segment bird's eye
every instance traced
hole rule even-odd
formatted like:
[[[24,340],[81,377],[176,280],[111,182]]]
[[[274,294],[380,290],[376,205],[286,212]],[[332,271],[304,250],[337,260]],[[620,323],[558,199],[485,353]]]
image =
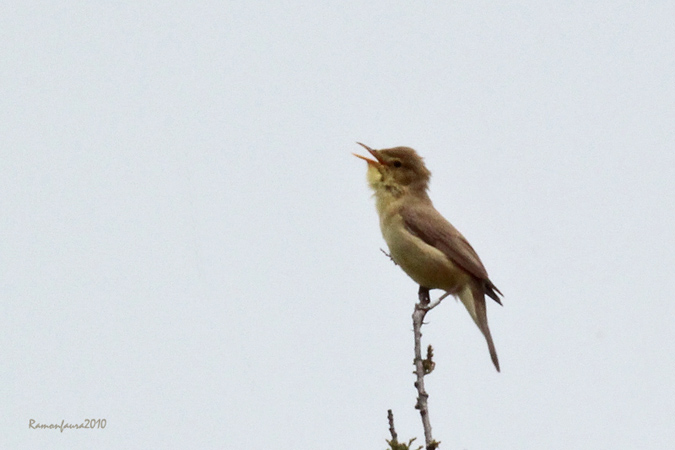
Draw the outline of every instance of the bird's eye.
[[[393,163],[393,166],[397,168],[400,168],[402,165],[401,161],[397,160],[396,159]]]

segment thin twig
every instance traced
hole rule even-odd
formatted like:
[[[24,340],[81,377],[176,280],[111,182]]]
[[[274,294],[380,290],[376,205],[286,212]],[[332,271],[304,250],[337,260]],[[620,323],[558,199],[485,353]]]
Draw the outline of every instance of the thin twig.
[[[438,299],[432,303],[430,303],[426,309],[427,309],[427,312],[433,309],[441,303],[442,301],[443,300],[450,295],[452,295],[448,292],[446,292]]]
[[[381,248],[380,247],[380,251],[385,255],[396,265],[398,265],[391,255]]]
[[[443,299],[449,295],[446,293],[433,303],[431,303],[429,295],[429,289],[424,287],[420,286],[419,291],[419,301],[416,305],[412,316],[413,320],[414,335],[415,343],[414,348],[415,356],[414,360],[416,379],[414,384],[418,392],[417,402],[415,406],[420,412],[424,430],[426,447],[427,450],[433,450],[438,448],[439,442],[433,440],[428,408],[428,395],[425,389],[424,380],[424,376],[431,372],[435,364],[432,359],[433,353],[431,346],[428,347],[427,355],[427,359],[422,359],[421,328],[423,324],[426,313],[440,304]]]
[[[391,409],[389,409],[388,412],[388,418],[390,434],[391,434],[393,443],[398,443],[398,439],[397,434],[395,430],[393,413]]]

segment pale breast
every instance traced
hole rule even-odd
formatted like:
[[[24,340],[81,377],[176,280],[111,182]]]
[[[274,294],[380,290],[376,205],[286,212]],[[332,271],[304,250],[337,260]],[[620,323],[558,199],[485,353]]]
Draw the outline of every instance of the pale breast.
[[[457,292],[470,281],[470,276],[462,269],[455,264],[443,253],[434,247],[427,244],[421,239],[411,233],[405,228],[401,216],[397,214],[387,217],[381,217],[381,228],[383,236],[388,246],[393,259],[415,282],[425,287],[441,289],[453,293]]]

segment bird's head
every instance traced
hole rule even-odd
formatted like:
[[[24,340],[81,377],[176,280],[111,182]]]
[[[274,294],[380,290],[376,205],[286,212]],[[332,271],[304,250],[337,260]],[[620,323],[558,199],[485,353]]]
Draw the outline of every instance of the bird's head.
[[[431,173],[426,167],[422,158],[410,147],[397,147],[380,150],[375,150],[361,143],[357,143],[368,151],[376,159],[372,159],[357,154],[353,155],[365,160],[368,164],[367,178],[372,189],[377,193],[384,190],[412,193],[426,193]]]

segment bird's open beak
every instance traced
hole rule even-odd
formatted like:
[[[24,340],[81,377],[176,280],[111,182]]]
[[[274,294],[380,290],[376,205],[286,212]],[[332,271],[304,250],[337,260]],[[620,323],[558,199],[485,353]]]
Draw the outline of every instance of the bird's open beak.
[[[360,145],[366,149],[375,159],[375,161],[367,157],[354,153],[352,154],[355,156],[366,161],[369,165],[373,165],[378,167],[384,164],[384,162],[378,154],[377,151],[372,149],[364,144],[358,142],[356,143]]]

